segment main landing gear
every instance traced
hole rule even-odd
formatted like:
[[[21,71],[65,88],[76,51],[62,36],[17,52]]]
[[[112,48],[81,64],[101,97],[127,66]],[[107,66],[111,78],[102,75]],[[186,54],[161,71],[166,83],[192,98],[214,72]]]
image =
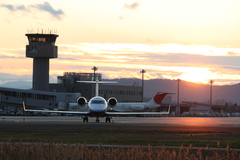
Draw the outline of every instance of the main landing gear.
[[[110,124],[111,118],[112,117],[106,117],[106,123],[109,122]]]
[[[106,117],[106,123],[109,122],[110,124],[111,120],[111,117]],[[99,117],[96,118],[96,119],[97,124],[98,123],[100,122]]]
[[[88,117],[86,116],[81,117],[83,118],[83,122],[88,122]],[[110,117],[106,117],[106,123],[110,122],[108,123],[110,123],[112,118]],[[96,117],[96,123],[99,123],[100,121],[99,117]]]
[[[88,117],[86,116],[83,117],[83,122],[88,122]]]

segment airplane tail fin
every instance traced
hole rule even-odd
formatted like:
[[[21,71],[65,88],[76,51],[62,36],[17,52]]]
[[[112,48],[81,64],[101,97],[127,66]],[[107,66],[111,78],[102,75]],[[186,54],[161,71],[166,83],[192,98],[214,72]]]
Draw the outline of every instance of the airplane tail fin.
[[[98,76],[96,80],[97,81],[78,81],[76,82],[89,83],[95,83],[96,84],[95,89],[95,96],[98,96],[99,88],[99,84],[102,83],[118,83],[115,81],[99,81],[98,78]]]
[[[155,98],[153,98],[155,103],[160,105],[162,101],[168,93],[169,95],[170,93],[161,92],[157,92],[157,94],[153,97]]]

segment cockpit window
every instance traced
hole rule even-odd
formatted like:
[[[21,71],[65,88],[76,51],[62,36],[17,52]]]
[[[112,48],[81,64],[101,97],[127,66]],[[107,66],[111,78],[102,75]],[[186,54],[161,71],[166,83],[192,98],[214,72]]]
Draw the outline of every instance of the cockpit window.
[[[96,104],[105,104],[105,102],[101,100],[93,100],[89,103]]]

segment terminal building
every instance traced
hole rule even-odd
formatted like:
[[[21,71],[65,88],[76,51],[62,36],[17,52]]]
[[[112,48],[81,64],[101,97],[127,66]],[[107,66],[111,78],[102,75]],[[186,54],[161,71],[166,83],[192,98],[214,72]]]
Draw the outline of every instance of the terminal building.
[[[63,110],[67,110],[68,108],[68,103],[75,102],[76,102],[76,99],[81,95],[78,93],[57,93],[44,91],[30,90],[19,89],[9,88],[0,87],[0,115],[22,115],[23,113],[23,102],[25,103],[27,108],[42,109],[50,109],[55,110],[53,109]]]
[[[56,84],[51,84],[50,83],[49,88],[51,92],[62,92],[79,93],[88,100],[93,97],[95,96],[95,84],[83,83],[77,81],[94,81],[95,77],[96,78],[100,81],[102,80],[102,74],[98,73],[93,73],[69,72],[65,72],[62,76],[58,76]],[[142,102],[142,87],[140,86],[126,86],[118,85],[117,83],[113,83],[109,84],[108,83],[104,84],[99,84],[99,96],[101,96],[106,99],[110,98],[111,97],[115,97],[118,101],[119,102]]]

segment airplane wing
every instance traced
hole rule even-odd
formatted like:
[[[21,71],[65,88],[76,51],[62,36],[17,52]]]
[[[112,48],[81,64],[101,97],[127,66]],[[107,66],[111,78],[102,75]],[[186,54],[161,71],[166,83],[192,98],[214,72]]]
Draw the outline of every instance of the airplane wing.
[[[23,105],[24,111],[34,112],[38,112],[51,113],[59,113],[72,114],[87,115],[89,114],[89,112],[85,112],[75,111],[64,111],[50,110],[44,110],[30,109],[26,109],[25,103],[23,101]]]
[[[158,115],[169,114],[170,110],[170,106],[169,104],[169,108],[167,112],[105,112],[105,115],[108,116],[120,116],[127,115],[131,116],[138,115]],[[49,110],[40,110],[30,109],[26,109],[25,103],[23,101],[23,105],[24,111],[35,112],[53,113],[58,113],[73,114],[86,115],[90,115],[90,113],[88,112],[72,111],[65,111]]]
[[[119,116],[128,115],[130,116],[133,115],[131,116],[136,115],[160,115],[169,114],[170,110],[170,107],[172,106],[169,105],[168,111],[158,112],[106,112],[106,115],[111,116]]]

